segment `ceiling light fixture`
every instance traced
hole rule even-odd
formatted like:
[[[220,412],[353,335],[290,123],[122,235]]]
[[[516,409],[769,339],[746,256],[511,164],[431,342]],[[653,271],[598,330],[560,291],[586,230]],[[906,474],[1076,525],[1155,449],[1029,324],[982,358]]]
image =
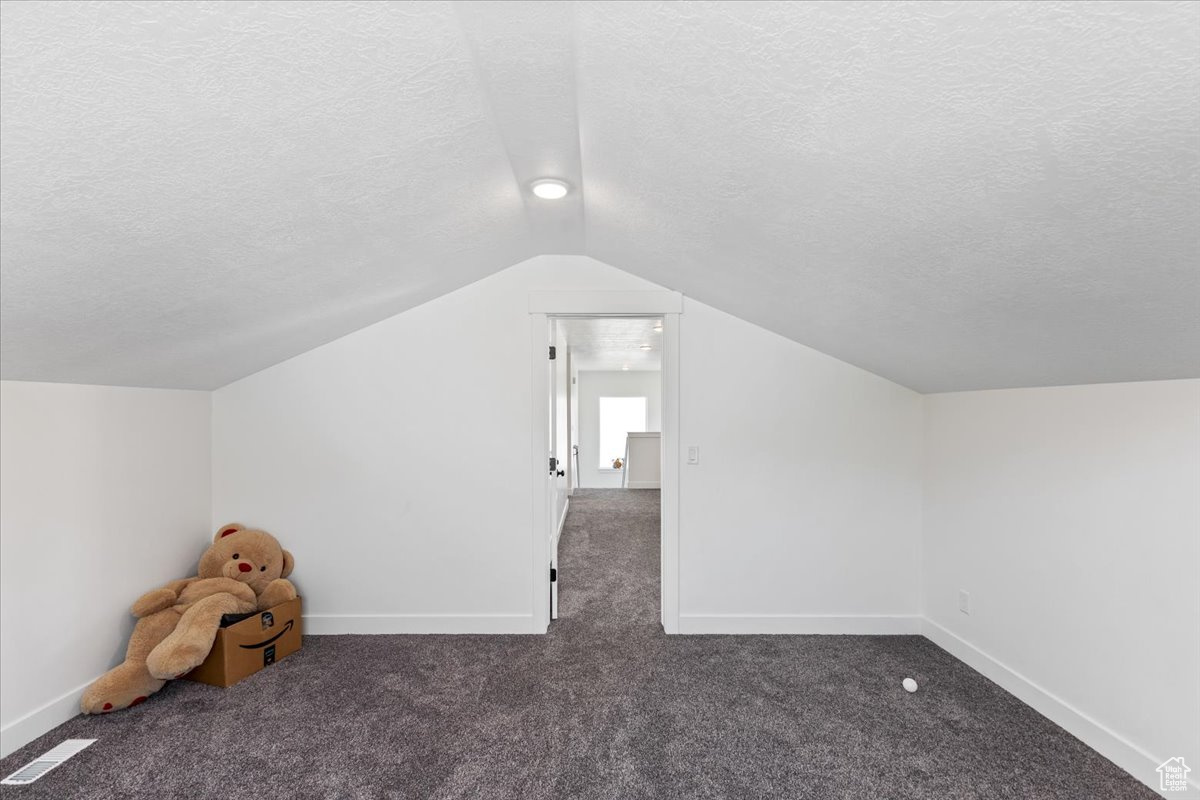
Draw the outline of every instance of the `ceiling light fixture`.
[[[644,351],[648,351],[652,349],[652,346],[648,344],[644,344],[640,346],[640,349]]]
[[[656,322],[653,328],[654,331],[660,333],[663,331],[663,322]]]
[[[543,178],[533,181],[530,185],[531,190],[535,196],[542,199],[551,200],[563,199],[569,192],[570,186],[566,181],[555,178]]]
[[[622,370],[624,371],[628,371],[630,368],[628,364],[622,366]]]

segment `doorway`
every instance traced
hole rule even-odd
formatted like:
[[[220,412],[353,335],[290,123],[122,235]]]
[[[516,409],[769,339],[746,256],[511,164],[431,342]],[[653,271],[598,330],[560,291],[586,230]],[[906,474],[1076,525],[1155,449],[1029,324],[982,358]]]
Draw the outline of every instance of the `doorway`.
[[[661,456],[658,440],[662,425],[662,383],[661,372],[664,325],[662,317],[574,317],[552,319],[563,347],[567,348],[570,375],[567,379],[569,425],[567,429],[575,469],[571,489],[659,488]],[[652,463],[646,457],[647,448],[654,451]]]
[[[540,292],[530,295],[533,418],[532,467],[533,492],[532,562],[533,633],[547,632],[559,582],[571,579],[558,573],[558,547],[572,492],[591,483],[625,491],[659,488],[661,495],[660,528],[660,621],[666,633],[678,632],[679,350],[682,297],[674,292]]]

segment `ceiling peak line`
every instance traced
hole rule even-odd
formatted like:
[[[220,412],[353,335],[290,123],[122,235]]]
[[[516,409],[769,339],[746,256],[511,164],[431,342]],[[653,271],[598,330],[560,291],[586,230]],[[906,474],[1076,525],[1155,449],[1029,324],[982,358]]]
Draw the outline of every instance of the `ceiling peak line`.
[[[515,6],[484,1],[456,3],[456,15],[468,45],[489,118],[505,153],[524,206],[534,252],[583,254],[583,209],[581,168],[578,147],[578,114],[574,98],[572,10],[568,4],[542,3]],[[532,195],[531,186],[537,179],[560,179],[571,187],[566,197],[548,202]]]

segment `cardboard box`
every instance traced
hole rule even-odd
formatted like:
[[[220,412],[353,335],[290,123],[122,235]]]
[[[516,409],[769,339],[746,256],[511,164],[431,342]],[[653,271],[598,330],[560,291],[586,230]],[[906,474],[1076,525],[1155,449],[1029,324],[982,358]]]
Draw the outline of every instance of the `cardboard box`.
[[[184,679],[227,688],[299,649],[302,641],[302,601],[298,598],[275,606],[263,612],[255,612],[229,624],[219,630],[210,654],[202,664],[186,675]]]

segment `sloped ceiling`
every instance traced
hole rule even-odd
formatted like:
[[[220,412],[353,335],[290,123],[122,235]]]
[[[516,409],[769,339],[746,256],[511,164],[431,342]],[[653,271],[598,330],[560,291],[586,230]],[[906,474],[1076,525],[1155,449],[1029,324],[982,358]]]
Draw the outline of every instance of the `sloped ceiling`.
[[[0,8],[0,335],[4,378],[203,388],[218,386],[542,252],[586,253],[921,391],[1200,376],[1200,5],[1189,3],[142,3],[4,3]],[[532,199],[526,184],[546,174],[564,176],[576,190],[560,204]]]

